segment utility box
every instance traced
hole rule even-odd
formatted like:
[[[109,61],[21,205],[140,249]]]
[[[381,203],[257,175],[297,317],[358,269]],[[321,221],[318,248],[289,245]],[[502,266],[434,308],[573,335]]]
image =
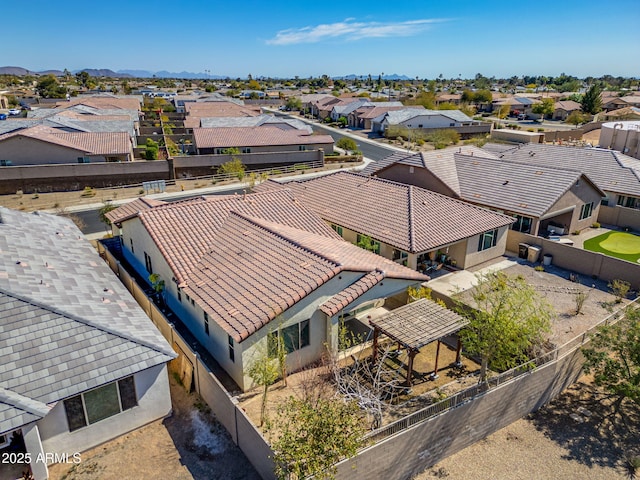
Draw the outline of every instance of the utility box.
[[[519,258],[526,259],[528,258],[528,253],[529,245],[525,243],[519,243],[519,250],[518,254]]]
[[[527,259],[529,263],[534,263],[538,262],[541,250],[541,248],[537,246],[529,246],[528,251]]]

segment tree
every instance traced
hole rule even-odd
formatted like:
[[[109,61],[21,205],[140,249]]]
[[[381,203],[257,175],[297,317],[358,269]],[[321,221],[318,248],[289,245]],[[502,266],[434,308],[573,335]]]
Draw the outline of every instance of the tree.
[[[44,98],[65,98],[67,91],[65,87],[59,85],[57,78],[51,74],[40,78],[40,79],[36,85],[36,90],[39,95]]]
[[[588,122],[589,118],[589,115],[583,113],[578,111],[572,111],[568,116],[565,121],[566,123],[577,126],[582,124]]]
[[[356,245],[359,247],[369,251],[376,252],[379,247],[375,241],[369,236],[365,235],[358,235]]]
[[[590,343],[581,350],[586,358],[584,366],[587,373],[593,372],[596,385],[604,387],[608,392],[618,398],[618,406],[623,400],[628,399],[640,405],[640,308],[634,307],[627,307],[624,318],[612,325],[606,325],[598,327],[595,333],[591,335]]]
[[[583,112],[588,113],[594,115],[602,110],[602,105],[601,94],[602,90],[598,83],[594,83],[584,95],[581,103]]]
[[[260,427],[264,422],[267,398],[268,391],[268,387],[277,381],[279,370],[278,365],[270,354],[269,348],[263,341],[257,348],[256,352],[248,368],[247,373],[254,383],[263,387],[261,407]]]
[[[112,223],[107,216],[107,214],[117,208],[118,208],[118,206],[111,203],[112,202],[106,202],[99,210],[99,217],[101,222],[105,224],[105,228],[110,228],[112,224]]]
[[[497,117],[500,119],[505,119],[508,115],[510,111],[510,105],[506,104],[502,104],[504,105],[501,105],[497,112]]]
[[[343,150],[348,154],[350,152],[357,150],[357,146],[356,142],[352,138],[346,137],[341,137],[336,143],[336,147],[337,147]]]
[[[286,102],[285,106],[286,110],[291,111],[300,111],[302,108],[302,102],[299,98],[293,97],[289,97]]]
[[[460,308],[461,314],[468,318],[470,324],[461,331],[461,339],[468,353],[481,357],[481,366],[479,383],[486,381],[488,367],[499,369],[511,368],[528,359],[527,354],[533,347],[542,343],[545,333],[550,331],[550,321],[554,314],[553,309],[522,276],[510,277],[502,272],[498,272],[478,277],[479,282],[472,295],[475,304],[473,309]]]
[[[90,82],[91,77],[89,73],[83,70],[83,71],[79,72],[75,74],[77,84],[82,87],[88,87]]]
[[[543,118],[553,115],[555,108],[555,101],[551,98],[544,98],[541,103],[534,104],[532,108],[532,112],[536,114],[542,115],[542,119]]]
[[[147,138],[145,145],[145,158],[148,160],[158,160],[159,148],[158,142],[156,142],[150,138]]]
[[[233,157],[230,161],[224,163],[217,167],[217,172],[218,174],[234,176],[238,178],[241,182],[245,175],[245,167],[239,157]]]
[[[298,399],[290,396],[287,401],[278,408],[277,418],[266,429],[276,437],[271,443],[274,452],[275,472],[278,479],[302,479],[312,476],[319,478],[333,478],[335,473],[334,465],[341,459],[354,456],[363,442],[364,431],[361,420],[359,408],[355,402],[346,402],[339,398]]]

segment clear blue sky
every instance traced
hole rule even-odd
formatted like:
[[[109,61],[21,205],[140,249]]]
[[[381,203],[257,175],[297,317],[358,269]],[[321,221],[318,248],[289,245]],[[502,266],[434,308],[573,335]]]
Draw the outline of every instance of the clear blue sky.
[[[14,0],[3,2],[4,33],[0,43],[0,66],[20,66],[30,70],[98,68],[205,72],[232,77],[263,76],[283,77],[331,75],[404,74],[412,78],[458,77],[469,78],[480,72],[486,76],[557,75],[563,72],[581,77],[605,75],[640,77],[640,10],[638,0],[615,0],[608,2],[590,0],[522,1],[411,0],[397,1],[289,1],[285,2],[165,0],[144,1],[112,0],[104,2],[35,0],[27,2]]]

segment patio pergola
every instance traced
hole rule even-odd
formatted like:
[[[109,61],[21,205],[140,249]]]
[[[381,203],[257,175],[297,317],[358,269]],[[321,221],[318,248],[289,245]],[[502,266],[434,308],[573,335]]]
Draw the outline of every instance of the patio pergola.
[[[382,333],[407,349],[409,359],[407,367],[407,385],[412,386],[413,360],[421,348],[437,340],[435,367],[431,377],[436,378],[438,370],[438,361],[441,339],[458,331],[468,324],[467,320],[456,313],[441,306],[432,300],[421,299],[415,302],[405,305],[369,322],[374,329],[373,346],[373,360],[376,360],[378,353],[378,337]],[[461,343],[458,338],[456,362],[460,363]]]

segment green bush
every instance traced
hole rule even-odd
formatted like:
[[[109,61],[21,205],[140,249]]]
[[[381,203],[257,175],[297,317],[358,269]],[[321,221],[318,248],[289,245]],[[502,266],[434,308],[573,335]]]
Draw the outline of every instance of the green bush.
[[[591,228],[600,228],[601,226],[602,225],[598,222],[594,222],[591,226],[593,227]]]
[[[145,149],[146,147],[145,154],[145,159],[150,160],[154,160],[158,159],[159,148],[158,143],[153,140],[149,138],[146,140]]]

